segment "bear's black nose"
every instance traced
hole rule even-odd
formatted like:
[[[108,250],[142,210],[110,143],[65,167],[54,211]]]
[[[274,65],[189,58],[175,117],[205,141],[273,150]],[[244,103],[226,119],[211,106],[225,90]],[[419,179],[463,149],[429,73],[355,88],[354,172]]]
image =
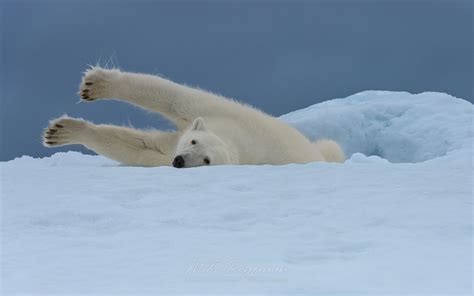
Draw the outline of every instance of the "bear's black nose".
[[[173,167],[178,168],[183,168],[185,164],[185,162],[184,158],[180,155],[174,158],[173,163],[172,162]]]

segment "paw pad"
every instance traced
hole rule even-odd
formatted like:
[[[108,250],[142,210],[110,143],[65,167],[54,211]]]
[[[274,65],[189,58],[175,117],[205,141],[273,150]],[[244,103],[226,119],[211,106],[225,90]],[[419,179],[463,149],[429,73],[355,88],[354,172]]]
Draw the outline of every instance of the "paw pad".
[[[116,69],[105,69],[98,67],[90,67],[84,74],[78,95],[80,96],[82,100],[89,101],[93,101],[100,98],[109,98],[113,97],[114,91],[114,82],[120,75],[120,71]]]
[[[44,131],[42,136],[43,144],[47,147],[52,147],[66,145],[70,143],[84,128],[86,126],[86,122],[81,119],[77,119],[66,117],[62,117],[51,122],[49,126]]]

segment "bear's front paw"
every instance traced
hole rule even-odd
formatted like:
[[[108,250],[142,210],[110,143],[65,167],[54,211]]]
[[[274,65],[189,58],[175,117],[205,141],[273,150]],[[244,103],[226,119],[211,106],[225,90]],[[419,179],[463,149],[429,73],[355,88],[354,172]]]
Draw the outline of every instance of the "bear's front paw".
[[[87,127],[87,122],[82,119],[71,118],[66,116],[64,116],[50,122],[50,125],[44,130],[43,137],[43,145],[47,147],[52,147],[59,146],[76,143],[79,139],[81,134],[84,132]]]
[[[92,67],[85,71],[79,90],[79,94],[82,100],[89,101],[93,101],[100,98],[110,98],[115,97],[115,93],[117,86],[117,81],[121,74],[121,72],[117,69],[105,69],[98,67]]]

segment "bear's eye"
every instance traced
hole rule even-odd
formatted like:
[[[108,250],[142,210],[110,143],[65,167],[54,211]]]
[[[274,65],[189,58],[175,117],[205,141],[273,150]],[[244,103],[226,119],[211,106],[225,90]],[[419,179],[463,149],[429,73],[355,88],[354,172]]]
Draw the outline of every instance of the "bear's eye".
[[[207,165],[211,164],[210,163],[210,159],[207,157],[205,158],[204,159],[204,163]]]
[[[191,143],[193,145],[197,144],[197,141],[196,140],[192,140]]]

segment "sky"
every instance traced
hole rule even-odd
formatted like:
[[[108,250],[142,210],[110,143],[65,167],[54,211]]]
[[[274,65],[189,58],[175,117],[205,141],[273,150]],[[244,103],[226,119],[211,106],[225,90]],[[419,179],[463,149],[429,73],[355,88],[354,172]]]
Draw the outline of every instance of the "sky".
[[[86,152],[80,145],[52,149],[41,147],[41,133],[50,120],[64,114],[101,123],[170,129],[171,125],[160,116],[117,101],[101,101],[90,104],[80,103],[76,94],[82,73],[89,64],[113,65],[128,71],[159,74],[177,82],[206,89],[253,105],[270,114],[277,116],[327,100],[344,97],[363,90],[387,90],[412,92],[439,91],[473,102],[473,5],[471,0],[425,0],[267,1],[137,1],[127,0],[45,1],[0,0],[0,137],[0,160],[8,160],[24,155],[43,157],[59,151],[75,150]]]

